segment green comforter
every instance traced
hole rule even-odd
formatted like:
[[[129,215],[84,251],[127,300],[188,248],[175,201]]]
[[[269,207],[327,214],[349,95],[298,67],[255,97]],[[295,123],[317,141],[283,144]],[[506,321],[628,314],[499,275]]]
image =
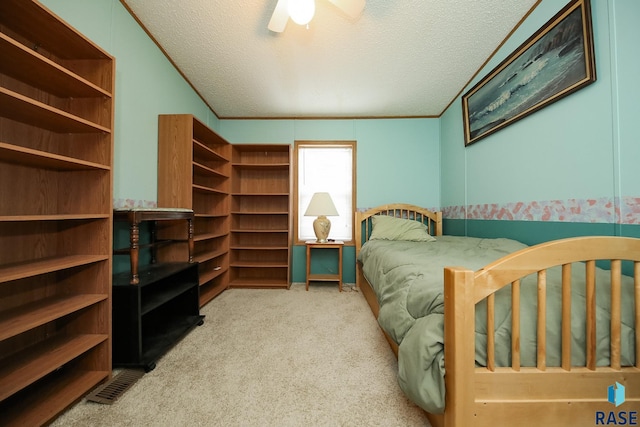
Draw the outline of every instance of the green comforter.
[[[358,258],[363,264],[363,272],[376,294],[380,307],[378,322],[398,345],[399,384],[408,397],[421,407],[431,413],[442,413],[444,409],[444,326],[443,269],[447,266],[460,266],[474,270],[527,246],[511,239],[487,239],[451,236],[439,236],[435,242],[422,243],[402,241],[370,240],[363,246]],[[521,289],[521,366],[536,366],[535,338],[536,334],[536,275],[523,279]],[[560,267],[549,269],[547,279],[547,366],[560,366]],[[583,338],[585,334],[585,308],[584,268],[581,263],[572,269],[573,285],[572,299],[574,306],[573,330],[572,359],[574,366],[584,366],[586,359]],[[610,303],[609,272],[598,269],[596,279],[598,290],[596,298],[598,309],[597,338],[597,364],[602,365],[609,363],[609,309]],[[496,294],[496,365],[507,366],[510,362],[510,287],[506,287]],[[623,292],[622,365],[632,365],[634,361],[632,278],[623,277]],[[476,363],[482,367],[486,362],[486,310],[479,304],[476,315]]]

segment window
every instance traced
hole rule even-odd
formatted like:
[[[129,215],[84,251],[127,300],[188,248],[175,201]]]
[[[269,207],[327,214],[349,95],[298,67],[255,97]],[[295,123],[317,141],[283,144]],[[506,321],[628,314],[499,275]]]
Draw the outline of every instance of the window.
[[[299,243],[316,238],[313,229],[314,217],[306,217],[304,214],[313,194],[317,192],[329,192],[339,215],[328,217],[331,222],[330,238],[350,242],[353,238],[353,223],[355,200],[355,141],[337,142],[296,142],[295,151],[295,156],[297,168],[295,179],[296,213],[294,217],[294,229]]]

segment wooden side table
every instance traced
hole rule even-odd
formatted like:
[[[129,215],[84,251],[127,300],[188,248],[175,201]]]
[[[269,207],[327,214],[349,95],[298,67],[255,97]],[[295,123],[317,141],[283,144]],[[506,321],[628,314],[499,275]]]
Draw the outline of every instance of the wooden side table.
[[[115,209],[113,216],[114,221],[128,221],[130,224],[130,248],[114,249],[113,253],[116,255],[126,254],[130,256],[131,272],[130,284],[139,284],[138,268],[139,260],[139,251],[142,246],[152,248],[152,263],[156,263],[155,256],[155,246],[170,242],[187,242],[188,246],[188,262],[193,264],[194,242],[193,222],[194,216],[193,210],[176,208],[134,208],[130,209]],[[186,220],[186,226],[185,230],[186,238],[180,239],[157,240],[155,236],[155,221]],[[151,240],[149,244],[140,246],[139,241],[139,226],[142,221],[152,221]]]
[[[306,289],[308,292],[310,281],[337,281],[339,285],[339,291],[342,292],[342,273],[343,253],[344,241],[333,241],[325,243],[320,243],[314,240],[305,241],[306,249]],[[334,249],[338,251],[338,274],[311,274],[311,257],[312,249]]]

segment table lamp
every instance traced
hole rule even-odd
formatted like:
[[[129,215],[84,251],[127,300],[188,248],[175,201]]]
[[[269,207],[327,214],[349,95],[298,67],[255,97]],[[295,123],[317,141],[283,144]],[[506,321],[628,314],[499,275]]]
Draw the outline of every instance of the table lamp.
[[[319,192],[313,194],[304,216],[317,216],[313,223],[314,230],[318,243],[326,243],[328,235],[330,230],[331,224],[327,216],[338,216],[338,213],[328,192]]]

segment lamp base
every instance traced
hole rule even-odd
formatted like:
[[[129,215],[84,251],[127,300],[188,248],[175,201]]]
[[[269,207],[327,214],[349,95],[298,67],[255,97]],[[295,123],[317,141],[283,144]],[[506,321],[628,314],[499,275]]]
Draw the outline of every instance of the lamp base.
[[[317,243],[327,243],[327,239],[331,226],[330,220],[324,215],[320,215],[314,220],[313,225],[314,231],[317,238]]]

